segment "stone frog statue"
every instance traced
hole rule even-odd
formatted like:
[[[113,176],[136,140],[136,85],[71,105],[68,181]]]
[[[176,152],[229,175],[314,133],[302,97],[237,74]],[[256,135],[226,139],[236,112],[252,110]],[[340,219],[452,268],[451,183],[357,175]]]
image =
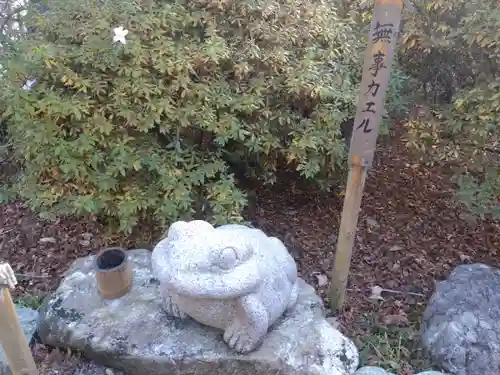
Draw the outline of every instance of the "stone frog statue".
[[[178,221],[171,225],[164,239],[155,246],[152,255],[152,273],[158,278],[164,299],[166,312],[173,316],[182,318],[188,316],[203,324],[224,330],[224,340],[230,348],[240,353],[250,352],[260,345],[270,327],[286,310],[294,307],[298,298],[297,269],[295,262],[282,242],[278,238],[270,237],[260,230],[234,224],[226,225],[215,228],[207,222],[198,220],[188,222]]]

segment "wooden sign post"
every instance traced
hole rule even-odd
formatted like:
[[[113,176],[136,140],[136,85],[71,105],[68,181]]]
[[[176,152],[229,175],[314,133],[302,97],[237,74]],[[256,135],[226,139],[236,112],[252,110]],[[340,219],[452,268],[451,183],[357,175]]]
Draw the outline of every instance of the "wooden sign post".
[[[0,341],[6,356],[7,361],[11,369],[12,375],[39,375],[29,346],[18,318],[8,287],[5,285],[0,285]]]
[[[349,155],[350,169],[348,177],[339,233],[329,294],[332,310],[340,310],[343,306],[358,218],[367,170],[372,165],[381,119],[384,103],[389,82],[390,71],[399,30],[403,5],[403,0],[375,0],[374,12],[370,30],[368,46],[366,51],[356,116],[354,122]]]

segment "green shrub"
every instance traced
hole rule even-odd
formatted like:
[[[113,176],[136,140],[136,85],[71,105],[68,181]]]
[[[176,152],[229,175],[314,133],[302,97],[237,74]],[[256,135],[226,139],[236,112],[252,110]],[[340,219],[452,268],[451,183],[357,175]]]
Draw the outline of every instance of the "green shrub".
[[[403,42],[406,53],[403,66],[421,79],[429,102],[409,124],[409,145],[425,153],[428,160],[443,162],[454,166],[459,187],[459,196],[470,209],[482,216],[489,215],[500,217],[500,181],[499,177],[500,163],[500,63],[500,9],[495,1],[435,0],[416,5],[420,8],[415,17],[407,22]]]
[[[22,19],[26,10],[21,1],[5,0],[2,3],[2,11],[0,14],[0,92],[7,92],[3,77],[4,71],[2,60],[9,57],[13,53],[14,41],[22,32]],[[7,127],[3,117],[1,115],[5,110],[5,103],[0,99],[0,202],[4,201],[5,195],[3,192],[5,189],[2,185],[6,182],[2,172],[3,168],[10,156],[10,147],[7,131]]]
[[[343,167],[346,151],[339,126],[354,114],[363,46],[352,19],[337,17],[335,8],[326,0],[240,0],[105,1],[87,0],[54,0],[49,3],[50,11],[42,15],[33,10],[27,18],[34,31],[18,43],[19,53],[7,63],[11,94],[8,100],[9,131],[25,169],[18,189],[32,206],[45,212],[47,216],[64,214],[101,215],[118,219],[122,230],[129,231],[142,217],[156,218],[161,225],[171,220],[200,216],[216,223],[239,220],[245,200],[228,165],[242,164],[267,182],[272,182],[276,168],[291,167],[309,179],[328,180]],[[126,44],[113,43],[113,29],[120,26],[127,28]],[[27,80],[36,77],[37,81],[30,91],[19,89]]]
[[[17,306],[23,308],[28,308],[38,310],[43,303],[44,297],[44,296],[37,295],[31,296],[33,295],[26,295],[24,296],[16,299],[15,304]]]

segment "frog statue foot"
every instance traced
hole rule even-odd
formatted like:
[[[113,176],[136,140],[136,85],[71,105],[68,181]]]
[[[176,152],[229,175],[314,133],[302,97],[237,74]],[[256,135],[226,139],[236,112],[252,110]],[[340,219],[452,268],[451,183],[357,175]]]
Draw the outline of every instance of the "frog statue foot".
[[[297,276],[297,268],[295,262],[281,241],[277,238],[269,237],[262,231],[241,225],[226,225],[216,228],[204,221],[196,220],[188,222],[181,221],[173,223],[170,227],[165,238],[158,243],[153,250],[152,263],[153,272],[160,282],[160,287],[165,300],[165,309],[167,314],[182,318],[186,315],[201,323],[224,331],[224,340],[230,348],[239,353],[247,353],[257,348],[264,338],[269,328],[286,310],[294,307],[298,297]]]
[[[242,297],[238,300],[234,318],[230,324],[226,328],[224,335],[224,339],[229,346],[231,348],[237,352],[244,353],[249,352],[258,345],[267,332],[268,328],[268,317],[264,304],[263,306],[255,295],[249,295]]]

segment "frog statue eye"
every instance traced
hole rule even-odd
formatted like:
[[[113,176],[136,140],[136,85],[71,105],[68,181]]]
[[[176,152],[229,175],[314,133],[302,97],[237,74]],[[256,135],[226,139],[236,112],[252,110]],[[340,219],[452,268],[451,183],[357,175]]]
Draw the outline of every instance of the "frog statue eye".
[[[228,270],[236,267],[239,262],[239,259],[236,250],[232,247],[228,247],[216,250],[212,255],[212,264],[217,267],[223,270]]]

